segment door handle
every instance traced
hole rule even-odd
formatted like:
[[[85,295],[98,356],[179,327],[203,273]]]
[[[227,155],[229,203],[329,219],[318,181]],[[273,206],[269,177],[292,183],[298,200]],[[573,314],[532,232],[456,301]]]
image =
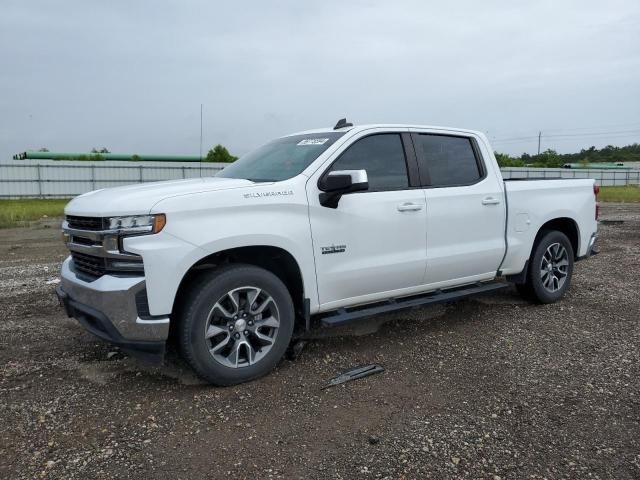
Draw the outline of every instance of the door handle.
[[[406,211],[417,211],[422,210],[423,206],[420,204],[406,202],[408,203],[404,203],[397,206],[397,210],[401,212]]]
[[[482,200],[482,204],[485,205],[495,205],[500,204],[500,200],[496,198],[492,197],[486,197]]]

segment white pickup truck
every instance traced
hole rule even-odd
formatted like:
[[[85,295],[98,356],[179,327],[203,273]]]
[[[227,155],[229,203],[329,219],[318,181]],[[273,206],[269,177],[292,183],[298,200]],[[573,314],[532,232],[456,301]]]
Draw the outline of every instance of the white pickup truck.
[[[592,180],[503,181],[491,147],[483,134],[463,129],[396,125],[352,125],[343,119],[336,126],[293,134],[271,141],[225,168],[216,177],[132,185],[95,191],[78,196],[66,206],[63,232],[71,256],[64,261],[57,294],[66,311],[92,333],[122,347],[162,359],[169,337],[175,340],[183,358],[207,381],[220,385],[236,384],[262,376],[272,370],[293,340],[317,324],[336,325],[381,313],[474,295],[515,283],[522,295],[541,303],[557,302],[569,288],[575,260],[591,255],[597,236],[597,187]]]

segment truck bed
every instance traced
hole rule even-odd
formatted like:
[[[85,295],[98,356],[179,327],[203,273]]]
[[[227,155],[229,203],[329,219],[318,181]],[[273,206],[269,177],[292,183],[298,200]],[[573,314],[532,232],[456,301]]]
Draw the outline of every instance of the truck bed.
[[[552,219],[569,219],[575,226],[577,234],[577,247],[574,253],[577,257],[585,255],[592,232],[596,231],[594,183],[594,179],[513,179],[504,181],[507,210],[506,239],[507,251],[501,267],[502,273],[506,275],[520,273],[524,267],[537,233],[544,224]]]

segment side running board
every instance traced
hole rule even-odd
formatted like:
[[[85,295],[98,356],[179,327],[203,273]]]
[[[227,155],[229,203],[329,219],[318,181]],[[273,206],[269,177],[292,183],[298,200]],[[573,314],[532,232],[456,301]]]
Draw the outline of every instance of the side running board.
[[[418,308],[425,305],[449,302],[461,299],[466,297],[484,294],[508,287],[511,283],[499,282],[491,282],[487,283],[478,283],[454,289],[442,290],[437,290],[430,293],[396,299],[392,299],[385,301],[363,306],[342,308],[332,312],[323,313],[318,316],[322,325],[329,327],[343,325],[350,322],[363,319],[374,316],[409,309]]]

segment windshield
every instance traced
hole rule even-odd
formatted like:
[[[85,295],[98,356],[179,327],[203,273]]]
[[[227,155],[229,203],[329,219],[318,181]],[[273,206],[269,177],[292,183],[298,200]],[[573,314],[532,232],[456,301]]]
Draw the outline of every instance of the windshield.
[[[274,140],[243,156],[217,174],[218,177],[241,179],[245,179],[257,182],[266,182],[286,180],[299,174],[334,143],[345,132],[326,132],[322,133],[304,134],[285,137]]]

